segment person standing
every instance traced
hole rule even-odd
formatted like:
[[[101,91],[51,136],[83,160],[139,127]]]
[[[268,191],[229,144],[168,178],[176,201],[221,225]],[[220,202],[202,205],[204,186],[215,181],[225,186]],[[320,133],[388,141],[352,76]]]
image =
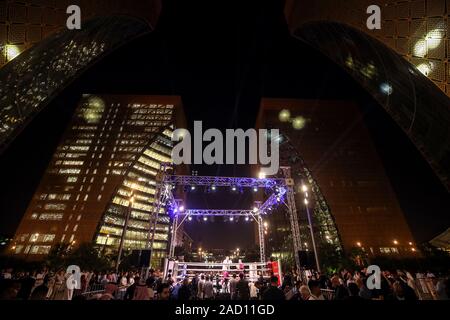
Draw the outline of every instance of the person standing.
[[[187,276],[183,281],[182,285],[181,286],[178,291],[178,300],[181,301],[189,301],[191,297],[191,293],[189,285],[189,280]]]
[[[239,276],[240,279],[237,284],[236,287],[237,300],[249,300],[250,298],[250,290],[248,281],[245,278],[245,274],[243,273],[242,272]]]
[[[232,278],[230,281],[229,287],[231,298],[231,300],[236,300],[237,298],[236,294],[237,292],[237,284],[238,282],[236,274],[234,274],[233,273]]]
[[[321,290],[320,286],[320,282],[316,280],[311,280],[308,284],[308,286],[311,292],[311,296],[309,300],[317,300],[321,301],[325,300],[325,298],[322,293]]]
[[[278,288],[278,284],[279,280],[277,276],[272,276],[270,279],[270,287],[266,290],[265,291],[262,296],[262,299],[266,301],[283,301],[285,300],[285,296],[282,290]]]
[[[203,300],[204,298],[204,292],[205,280],[205,276],[202,274],[200,278],[200,281],[198,282],[197,297],[199,300]]]
[[[209,276],[207,276],[205,281],[203,290],[204,294],[204,299],[207,300],[212,300],[214,297],[214,286]]]

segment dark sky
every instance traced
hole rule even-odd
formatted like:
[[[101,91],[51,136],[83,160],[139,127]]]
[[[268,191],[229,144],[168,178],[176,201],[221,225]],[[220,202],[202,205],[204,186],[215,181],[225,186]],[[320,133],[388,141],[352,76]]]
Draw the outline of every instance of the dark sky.
[[[268,2],[231,0],[223,3],[220,10],[208,2],[194,2],[180,0],[167,2],[156,32],[137,40],[106,58],[63,92],[19,137],[0,158],[0,176],[4,190],[0,194],[0,234],[13,235],[67,123],[81,93],[173,94],[181,96],[189,121],[204,120],[205,127],[226,128],[253,128],[261,97],[273,97],[323,99],[355,99],[359,101],[366,115],[365,121],[370,129],[380,155],[417,241],[427,241],[450,226],[449,215],[450,202],[448,194],[412,144],[383,110],[377,105],[345,74],[327,60],[290,37],[283,18],[282,7]],[[232,225],[194,223],[188,228],[192,237],[210,248],[243,246],[253,241],[252,225],[236,227]],[[228,175],[245,176],[249,174],[248,167],[196,167],[200,175]],[[191,200],[211,206],[217,203],[217,198],[198,197]],[[232,204],[239,206],[246,202],[243,196]]]

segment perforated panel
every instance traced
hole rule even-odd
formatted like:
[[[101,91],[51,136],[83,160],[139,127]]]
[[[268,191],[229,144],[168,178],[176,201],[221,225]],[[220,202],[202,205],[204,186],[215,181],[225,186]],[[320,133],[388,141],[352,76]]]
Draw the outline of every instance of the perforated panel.
[[[118,14],[129,14],[144,18],[149,21],[150,25],[155,25],[161,9],[161,0],[149,0],[145,1],[139,0],[34,0],[29,1],[0,0],[0,68],[7,63],[11,53],[20,53],[40,41],[54,32],[60,30],[65,27],[67,17],[66,10],[69,5],[75,4],[81,7],[83,20],[99,15]]]
[[[425,63],[439,69],[431,70],[428,75],[436,85],[449,95],[448,86],[450,79],[449,73],[441,70],[449,70],[449,56],[450,48],[448,43],[450,0],[411,0],[407,1],[385,0],[378,1],[366,0],[343,0],[338,7],[335,0],[314,0],[321,5],[309,6],[305,4],[312,1],[302,0],[289,0],[296,5],[289,4],[294,10],[288,17],[293,32],[305,22],[323,20],[342,22],[361,30],[380,40],[403,56],[409,61],[418,61],[412,58],[422,58],[419,67]],[[382,10],[382,29],[378,31],[369,31],[364,24],[368,16],[366,12],[367,6],[378,3]]]

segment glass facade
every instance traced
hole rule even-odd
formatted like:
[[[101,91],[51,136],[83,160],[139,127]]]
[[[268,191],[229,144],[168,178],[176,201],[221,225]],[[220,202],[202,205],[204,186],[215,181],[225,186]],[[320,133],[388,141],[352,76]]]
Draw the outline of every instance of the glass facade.
[[[41,249],[28,253],[28,246],[36,248],[61,243],[95,243],[104,250],[117,251],[122,234],[125,232],[124,250],[148,249],[153,235],[153,226],[156,225],[154,247],[156,257],[163,258],[168,248],[170,220],[163,205],[155,224],[156,214],[155,209],[156,177],[163,163],[171,167],[172,135],[175,125],[176,111],[182,107],[179,98],[159,96],[106,96],[84,95],[66,132],[63,137],[17,232],[15,241],[24,251],[16,249],[16,254],[44,255],[47,250]],[[128,213],[130,217],[128,227],[124,231],[125,219]]]
[[[343,68],[370,93],[391,116],[410,138],[428,161],[446,187],[450,189],[450,168],[448,164],[450,160],[450,133],[448,129],[450,121],[450,99],[429,80],[418,67],[410,63],[395,52],[380,42],[362,32],[342,24],[321,22],[306,24],[295,32],[295,36],[320,51]]]
[[[149,25],[140,20],[127,17],[105,17],[87,21],[83,24],[83,28],[78,31],[71,31],[67,30],[51,35],[28,50],[0,69],[0,148],[5,148],[8,144],[33,117],[39,112],[67,85],[101,57],[138,36],[151,31]]]

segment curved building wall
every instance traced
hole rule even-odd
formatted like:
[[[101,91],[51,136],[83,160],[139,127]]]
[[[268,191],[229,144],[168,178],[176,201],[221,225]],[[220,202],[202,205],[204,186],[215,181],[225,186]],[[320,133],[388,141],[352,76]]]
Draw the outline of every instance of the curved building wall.
[[[356,29],[340,23],[322,22],[304,23],[293,35],[322,53],[344,69],[385,109],[410,138],[432,167],[445,186],[449,189],[450,165],[450,131],[448,130],[450,122],[450,99],[441,91],[415,67],[379,41]]]
[[[146,20],[151,26],[155,26],[161,11],[161,0],[149,0],[145,1],[139,0],[72,0],[20,1],[8,0],[6,1],[0,1],[0,68],[17,55],[36,44],[50,35],[55,32],[65,28],[67,16],[66,10],[69,5],[79,5],[81,9],[81,16],[83,20],[87,20],[97,16],[104,16],[114,14],[123,14],[132,15]]]
[[[114,16],[93,19],[85,22],[81,31],[65,31],[53,34],[32,48],[28,50],[0,69],[0,150],[6,147],[9,143],[32,118],[39,112],[64,88],[90,66],[102,57],[135,38],[151,31],[150,26],[142,20],[123,16]]]
[[[391,0],[350,0],[340,1],[338,6],[336,0],[287,0],[285,13],[291,30],[294,31],[306,22],[319,21],[340,22],[351,26],[381,41],[414,65],[444,92],[450,96],[450,69],[449,58],[450,54],[449,27],[450,0],[407,0],[403,1]],[[381,9],[382,25],[381,30],[369,30],[365,24],[369,16],[366,12],[369,5],[379,5]]]

